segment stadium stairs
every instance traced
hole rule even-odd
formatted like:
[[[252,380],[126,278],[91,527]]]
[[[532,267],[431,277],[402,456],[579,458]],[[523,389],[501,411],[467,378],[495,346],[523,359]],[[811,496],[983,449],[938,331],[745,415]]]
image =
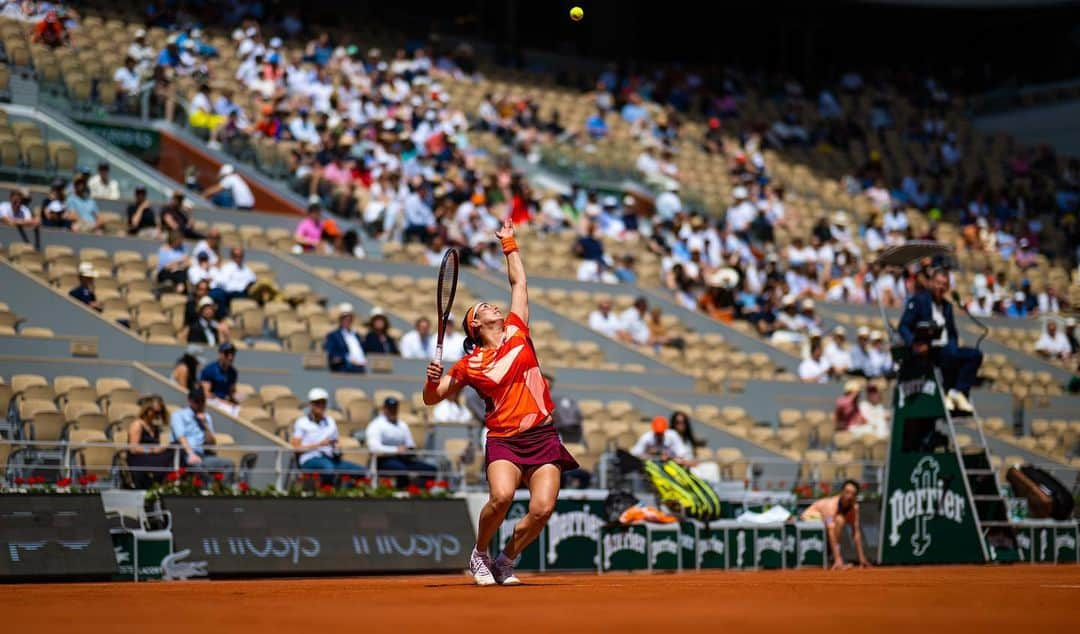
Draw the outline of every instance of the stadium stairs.
[[[110,164],[112,177],[118,180],[123,197],[130,196],[136,184],[145,186],[151,201],[165,200],[170,190],[182,190],[199,206],[208,206],[208,202],[196,193],[185,189],[181,184],[154,170],[148,170],[142,161],[107,143],[59,111],[45,106],[31,106],[4,103],[0,108],[13,128],[19,124],[33,123],[37,128],[37,133],[42,151],[33,150],[33,139],[23,139],[21,129],[18,138],[23,166],[10,165],[6,160],[0,167],[0,174],[10,179],[18,179],[20,184],[39,183],[47,185],[55,176],[68,180],[76,169],[83,166],[95,170],[98,163],[104,161]]]

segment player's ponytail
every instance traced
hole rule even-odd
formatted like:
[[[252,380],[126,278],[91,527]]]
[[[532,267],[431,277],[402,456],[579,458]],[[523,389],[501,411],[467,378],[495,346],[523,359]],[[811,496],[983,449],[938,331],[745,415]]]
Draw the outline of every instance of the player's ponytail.
[[[482,302],[477,302],[465,311],[462,321],[462,332],[466,335],[463,345],[464,354],[470,354],[479,344],[478,339],[472,325],[474,319],[477,311]]]
[[[466,334],[463,344],[463,351],[466,355],[472,352],[477,347],[477,343],[471,335],[472,329],[470,326],[470,317],[472,317],[474,311],[471,307],[465,314],[462,321],[462,332],[466,333]]]

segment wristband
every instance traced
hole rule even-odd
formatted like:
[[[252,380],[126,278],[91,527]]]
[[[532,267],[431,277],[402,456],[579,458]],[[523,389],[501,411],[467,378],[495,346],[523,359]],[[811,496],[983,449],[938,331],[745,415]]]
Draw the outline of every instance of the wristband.
[[[502,248],[504,255],[508,255],[518,250],[518,246],[515,237],[511,236],[507,237],[501,238],[501,242]]]

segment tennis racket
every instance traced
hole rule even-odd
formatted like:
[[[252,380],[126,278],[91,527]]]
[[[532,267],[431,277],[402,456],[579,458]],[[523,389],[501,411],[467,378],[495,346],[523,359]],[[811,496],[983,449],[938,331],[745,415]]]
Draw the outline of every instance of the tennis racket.
[[[443,353],[443,343],[447,324],[449,320],[452,307],[456,292],[458,276],[458,251],[451,247],[444,256],[440,266],[437,285],[437,301],[438,329],[437,344],[434,361],[441,364]]]

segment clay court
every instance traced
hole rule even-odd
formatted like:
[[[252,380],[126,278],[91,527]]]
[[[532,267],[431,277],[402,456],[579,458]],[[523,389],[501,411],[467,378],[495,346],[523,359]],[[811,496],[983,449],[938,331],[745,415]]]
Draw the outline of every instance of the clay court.
[[[80,632],[150,631],[160,634],[171,632],[315,632],[344,630],[451,633],[480,631],[535,632],[771,631],[798,624],[798,631],[873,631],[878,633],[924,631],[978,632],[1069,631],[1080,616],[1080,566],[1017,566],[885,568],[847,571],[703,572],[677,574],[523,575],[526,586],[477,588],[463,575],[157,583],[103,583],[9,586],[0,596],[0,612],[9,631]]]

